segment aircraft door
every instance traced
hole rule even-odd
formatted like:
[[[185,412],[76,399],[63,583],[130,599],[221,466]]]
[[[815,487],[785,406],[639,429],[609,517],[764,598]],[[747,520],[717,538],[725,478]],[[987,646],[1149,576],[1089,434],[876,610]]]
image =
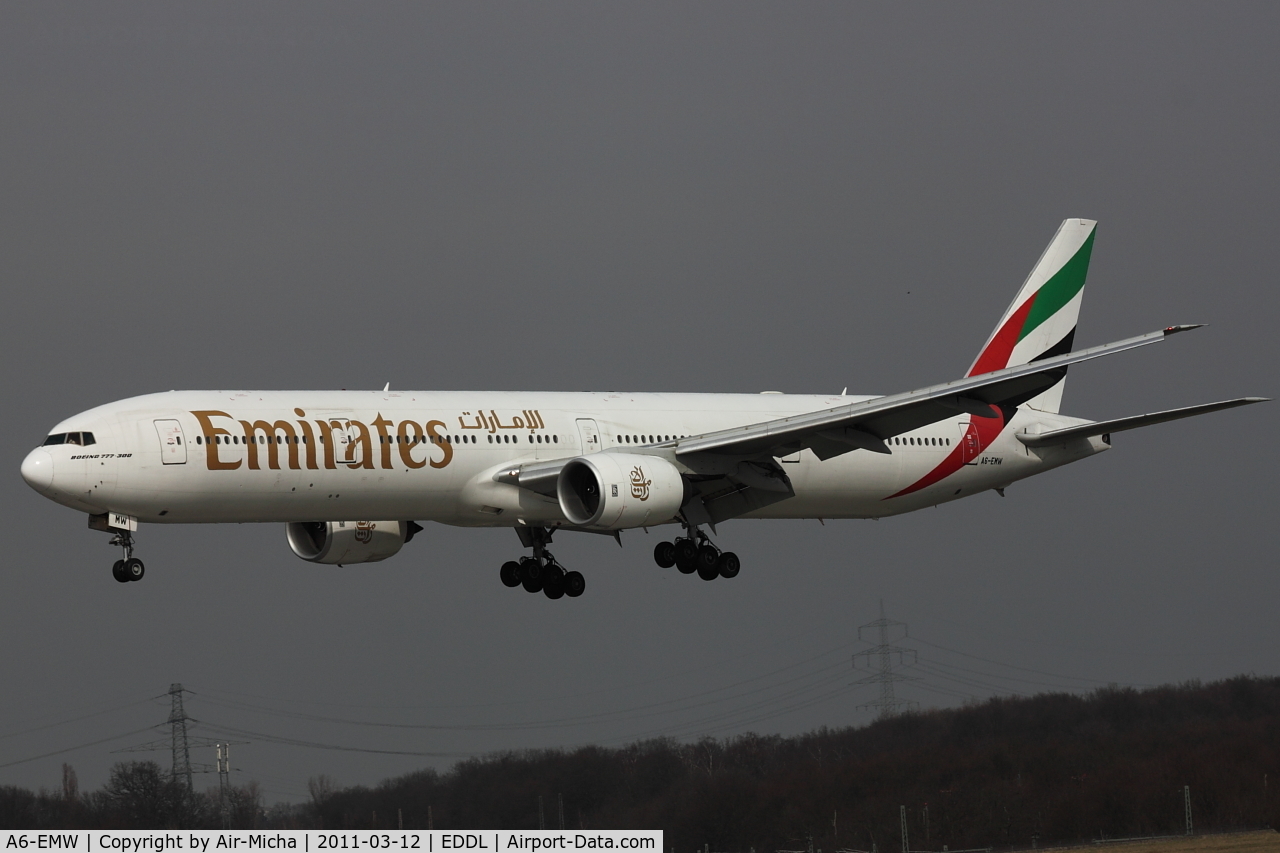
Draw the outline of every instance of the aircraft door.
[[[978,432],[975,426],[970,422],[964,422],[959,425],[961,433],[960,444],[961,459],[963,464],[974,465],[981,449]]]
[[[175,464],[185,464],[187,460],[186,440],[179,421],[170,419],[154,420],[154,425],[160,442],[162,463],[166,465]]]
[[[580,419],[576,421],[582,444],[580,452],[584,455],[599,452],[602,448],[597,425],[594,419]]]
[[[351,426],[351,420],[344,418],[330,419],[331,437],[335,461],[339,464],[353,465],[362,461],[357,450],[356,432]]]

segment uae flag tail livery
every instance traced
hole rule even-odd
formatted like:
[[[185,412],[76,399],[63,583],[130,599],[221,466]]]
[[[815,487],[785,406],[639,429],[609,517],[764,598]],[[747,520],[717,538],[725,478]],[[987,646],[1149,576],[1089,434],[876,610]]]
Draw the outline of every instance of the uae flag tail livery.
[[[100,405],[58,423],[22,463],[21,475],[36,492],[81,514],[121,552],[111,572],[120,583],[138,581],[144,572],[134,533],[155,525],[277,523],[295,556],[313,563],[345,566],[383,561],[410,544],[430,567],[431,534],[427,522],[474,528],[510,528],[525,551],[493,569],[503,585],[555,599],[581,596],[587,577],[552,556],[552,538],[573,533],[605,534],[630,547],[647,540],[631,531],[672,531],[647,539],[657,566],[708,580],[735,578],[743,566],[724,540],[732,541],[731,520],[886,518],[989,492],[1110,449],[1113,433],[1261,401],[1249,396],[1096,422],[1059,413],[1067,367],[1157,343],[1195,326],[1171,326],[1116,342],[1074,349],[1074,339],[1096,227],[1092,220],[1069,219],[1063,222],[964,377],[947,374],[925,387],[889,394],[694,393],[376,390],[304,390],[170,391]]]
[[[972,377],[1069,353],[1073,345],[1097,223],[1086,219],[1069,219],[1064,221],[988,339],[966,375]],[[1025,404],[1030,408],[1049,413],[1059,412],[1064,384],[1063,380]]]

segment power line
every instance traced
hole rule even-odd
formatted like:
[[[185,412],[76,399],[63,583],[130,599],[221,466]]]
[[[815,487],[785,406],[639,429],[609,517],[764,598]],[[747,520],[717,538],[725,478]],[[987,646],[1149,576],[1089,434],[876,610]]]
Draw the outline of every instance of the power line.
[[[934,665],[947,669],[954,670],[984,677],[997,679],[1003,681],[1009,681],[1049,688],[1057,690],[1077,690],[1082,689],[1077,686],[1064,685],[1016,676],[993,673],[976,670],[954,664],[950,664],[939,661],[933,661]]]
[[[617,743],[660,735],[680,737],[718,732],[774,718],[826,702],[842,694],[845,689],[827,690],[832,681],[826,674],[840,664],[818,666],[777,681],[777,676],[804,668],[848,646],[843,642],[796,662],[718,687],[671,699],[593,713],[509,723],[434,724],[380,722],[293,711],[203,696],[211,704],[248,712],[323,723],[393,729],[491,732],[564,728],[618,723],[721,707],[683,721],[603,743]],[[877,709],[881,717],[918,705],[895,696],[894,684],[910,680],[921,681],[920,688],[942,697],[972,700],[977,692],[1024,696],[1031,694],[1005,685],[1009,683],[1060,690],[1086,689],[1069,683],[1096,685],[1115,683],[1010,664],[921,639],[915,641],[940,650],[1005,669],[1068,682],[1064,684],[966,667],[939,661],[919,662],[916,650],[891,644],[908,636],[907,624],[887,619],[881,602],[880,619],[859,627],[859,639],[876,645],[854,655],[854,664],[877,670],[854,684],[879,684],[879,699],[858,707]],[[198,722],[184,711],[183,694],[192,692],[175,683],[170,689],[169,739],[118,751],[167,748],[173,757],[171,776],[192,788],[192,774],[204,770],[191,763],[190,751],[194,746],[215,745],[209,738],[192,738],[189,729]],[[439,758],[464,758],[477,754],[367,748],[274,735],[240,728],[213,726],[219,733],[258,738],[271,743],[314,749]],[[1,764],[5,768],[77,751],[148,731],[149,727]],[[6,738],[79,722],[149,701],[137,701],[0,736]],[[894,666],[913,665],[930,679],[911,678],[896,671]],[[519,706],[524,702],[453,707],[469,708]],[[253,696],[232,691],[212,691],[214,695]],[[724,705],[749,698],[745,704]],[[273,699],[293,704],[299,700]]]
[[[45,730],[56,727],[82,721],[149,702],[151,699],[143,699],[116,706],[77,717],[45,724],[18,731],[0,734],[0,739],[6,739]]]
[[[265,742],[309,748],[375,754],[415,756],[442,758],[469,758],[477,753],[453,753],[401,750],[374,749],[322,743],[278,736],[235,728],[219,726],[204,722],[207,729],[236,736],[256,738]]]
[[[735,687],[759,681],[817,660],[848,645],[844,643],[794,664],[779,668],[755,677],[698,693],[659,702],[591,714],[514,723],[433,724],[425,723],[397,723],[359,720],[288,711],[238,702],[228,702],[205,698],[212,704],[239,710],[244,710],[288,718],[356,726],[435,731],[511,731],[574,727],[593,723],[620,722],[699,708],[772,690],[834,668],[842,664],[832,664],[811,672],[758,688],[673,708],[665,707],[716,694]]]
[[[829,685],[833,679],[826,679],[821,682],[793,690],[783,695],[761,700],[751,705],[722,712],[684,723],[605,741],[604,744],[623,743],[658,736],[674,737],[708,733],[767,720],[826,701],[847,691],[849,685],[842,685],[836,690],[814,698],[805,699],[793,705],[773,709],[747,719],[733,719],[777,703],[798,697]],[[706,728],[709,724],[723,721],[722,725]]]
[[[30,757],[13,761],[0,765],[1,769],[67,753],[125,738],[153,730],[155,726],[148,726],[141,729],[107,737],[102,739]]]
[[[559,695],[515,701],[458,705],[410,705],[390,706],[344,703],[321,702],[266,696],[258,694],[224,690],[213,690],[203,689],[201,695],[222,694],[293,704],[304,704],[322,707],[349,708],[380,710],[460,710],[467,711],[476,709],[524,706],[533,703],[556,702],[586,698],[598,695],[613,695],[619,691],[615,686],[573,695]],[[748,658],[756,652],[746,652],[664,675],[645,681],[628,681],[626,686],[632,688],[646,686],[711,668],[718,668],[731,661]],[[814,627],[775,643],[765,645],[761,648],[772,648],[815,633],[820,628]],[[814,657],[786,666],[776,672],[802,665],[807,662],[845,647],[849,642],[844,642]],[[721,690],[767,676],[767,674],[720,688]]]
[[[970,687],[975,687],[987,693],[1001,695],[1013,695],[1024,697],[1031,695],[1024,692],[991,684],[962,676],[949,674],[926,663],[919,665],[921,671],[950,682]]]
[[[965,657],[1008,668],[1045,676],[1066,680],[1087,682],[1100,685],[1107,685],[1117,683],[1113,680],[1103,680],[1065,675],[1009,664],[953,649],[915,637],[915,641],[935,648]],[[1128,683],[1124,686],[1141,687],[1150,687],[1155,685],[1136,683]]]

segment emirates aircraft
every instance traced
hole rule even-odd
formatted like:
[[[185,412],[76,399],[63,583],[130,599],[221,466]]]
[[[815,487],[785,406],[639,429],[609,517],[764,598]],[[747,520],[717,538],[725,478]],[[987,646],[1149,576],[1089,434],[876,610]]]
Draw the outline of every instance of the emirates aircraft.
[[[289,547],[304,561],[342,565],[380,561],[394,555],[431,521],[466,527],[511,527],[531,554],[501,566],[501,582],[555,599],[584,592],[583,574],[565,569],[548,550],[554,533],[576,531],[612,535],[631,529],[677,525],[681,533],[653,549],[657,565],[710,580],[739,574],[739,557],[714,545],[705,531],[736,518],[877,518],[905,513],[988,491],[1107,450],[1116,432],[1263,401],[1247,397],[1094,423],[1058,413],[1067,369],[1073,364],[1153,344],[1196,326],[1174,326],[1110,344],[1072,351],[1096,222],[1069,218],[1059,229],[963,378],[890,396],[747,394],[329,391],[178,391],[145,395],[93,408],[61,422],[23,461],[21,475],[38,493],[88,516],[89,528],[113,534],[110,544],[124,548],[112,571],[118,582],[139,581],[145,566],[133,553],[139,524],[284,522]]]

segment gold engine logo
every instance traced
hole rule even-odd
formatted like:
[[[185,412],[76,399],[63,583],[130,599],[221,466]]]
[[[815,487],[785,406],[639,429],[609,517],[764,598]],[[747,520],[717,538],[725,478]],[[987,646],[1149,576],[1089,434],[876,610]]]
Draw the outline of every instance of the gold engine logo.
[[[650,487],[652,480],[646,480],[642,467],[637,465],[630,471],[630,479],[631,493],[633,497],[641,501],[647,501],[650,495]]]
[[[367,544],[372,540],[374,531],[377,525],[373,522],[361,521],[356,523],[356,530],[354,537],[357,541],[363,544]]]

